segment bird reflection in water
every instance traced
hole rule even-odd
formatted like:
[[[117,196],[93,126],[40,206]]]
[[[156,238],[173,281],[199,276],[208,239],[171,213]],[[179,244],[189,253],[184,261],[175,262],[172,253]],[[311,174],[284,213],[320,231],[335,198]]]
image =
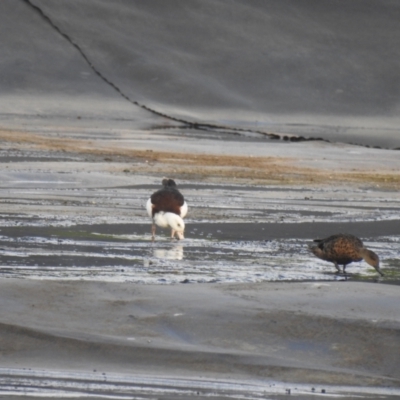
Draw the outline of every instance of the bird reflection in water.
[[[183,248],[183,246],[178,244],[168,249],[154,249],[153,252],[154,257],[162,259],[173,260],[182,260],[184,255]]]

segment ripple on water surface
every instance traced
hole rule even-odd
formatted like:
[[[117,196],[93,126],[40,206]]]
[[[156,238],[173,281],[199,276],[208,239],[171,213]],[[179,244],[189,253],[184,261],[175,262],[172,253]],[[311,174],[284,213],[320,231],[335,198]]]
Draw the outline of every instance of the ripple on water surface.
[[[254,240],[220,240],[210,237],[175,241],[163,236],[158,236],[156,241],[152,241],[149,234],[121,234],[109,235],[81,230],[77,238],[66,238],[68,229],[64,228],[58,235],[40,236],[0,236],[2,273],[4,277],[12,277],[29,279],[80,280],[168,284],[174,283],[231,282],[247,282],[305,280],[377,279],[375,270],[364,262],[350,264],[347,269],[349,273],[347,277],[336,274],[333,264],[322,261],[314,257],[308,250],[310,240],[296,239]],[[400,238],[392,236],[376,238],[372,241],[364,241],[368,247],[378,252],[383,260],[383,269],[390,277],[385,279],[398,279],[392,275],[398,268],[393,244],[397,244]]]

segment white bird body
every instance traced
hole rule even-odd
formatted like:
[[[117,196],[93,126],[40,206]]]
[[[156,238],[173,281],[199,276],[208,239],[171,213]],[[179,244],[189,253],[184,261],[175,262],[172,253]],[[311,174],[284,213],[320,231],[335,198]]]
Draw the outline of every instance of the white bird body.
[[[185,228],[185,224],[182,218],[174,213],[168,212],[158,212],[153,219],[155,224],[162,228],[166,228],[171,227],[171,237],[174,237],[175,233],[179,239],[184,239],[183,233]]]

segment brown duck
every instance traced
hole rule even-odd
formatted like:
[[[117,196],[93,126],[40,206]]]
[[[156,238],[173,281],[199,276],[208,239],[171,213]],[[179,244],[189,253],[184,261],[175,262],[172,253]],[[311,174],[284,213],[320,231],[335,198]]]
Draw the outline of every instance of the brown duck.
[[[309,246],[314,255],[323,260],[333,262],[339,274],[341,271],[339,265],[343,265],[343,273],[346,273],[345,269],[347,265],[352,262],[366,261],[369,265],[373,266],[378,273],[382,276],[384,276],[379,266],[379,258],[377,254],[372,251],[365,248],[361,240],[355,236],[350,234],[338,234],[322,239],[315,239],[314,242],[318,243]]]

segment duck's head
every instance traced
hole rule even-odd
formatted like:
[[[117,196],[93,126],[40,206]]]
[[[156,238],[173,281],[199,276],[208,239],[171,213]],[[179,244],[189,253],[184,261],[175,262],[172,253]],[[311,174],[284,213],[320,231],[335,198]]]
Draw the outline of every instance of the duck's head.
[[[383,276],[383,274],[381,270],[380,269],[380,261],[379,257],[376,253],[371,250],[367,249],[363,249],[362,254],[363,258],[367,263],[375,268],[377,272]]]
[[[165,217],[169,226],[171,229],[171,236],[172,238],[176,235],[178,239],[184,239],[184,236],[185,224],[182,218],[176,214],[167,212],[166,214],[165,212]]]
[[[176,187],[176,184],[174,180],[169,178],[165,178],[165,176],[162,181],[162,185],[165,187]]]

